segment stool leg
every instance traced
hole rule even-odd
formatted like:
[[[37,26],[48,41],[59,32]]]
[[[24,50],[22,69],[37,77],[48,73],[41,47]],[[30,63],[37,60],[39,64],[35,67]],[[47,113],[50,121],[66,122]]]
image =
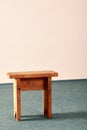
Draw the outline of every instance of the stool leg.
[[[46,117],[48,112],[47,109],[47,103],[48,105],[47,100],[47,92],[48,91],[44,90],[44,114]]]
[[[44,82],[45,87],[44,92],[44,115],[48,117],[48,118],[52,118],[52,92],[51,81],[51,77],[49,77],[45,79],[45,84]]]
[[[19,79],[17,79],[16,81],[15,79],[14,86],[14,90],[13,88],[14,94],[14,116],[19,122],[21,119],[21,106],[20,102],[21,98],[20,95],[21,97],[20,93],[19,82],[20,84]]]

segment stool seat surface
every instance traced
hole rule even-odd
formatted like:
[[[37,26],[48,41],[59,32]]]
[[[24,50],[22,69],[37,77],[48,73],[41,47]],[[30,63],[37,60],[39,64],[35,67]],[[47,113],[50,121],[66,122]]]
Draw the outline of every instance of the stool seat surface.
[[[17,72],[11,72],[7,73],[7,76],[10,78],[15,78],[13,79],[20,78],[34,78],[47,77],[53,77],[58,76],[58,73],[54,71],[47,70],[45,71],[31,71]]]

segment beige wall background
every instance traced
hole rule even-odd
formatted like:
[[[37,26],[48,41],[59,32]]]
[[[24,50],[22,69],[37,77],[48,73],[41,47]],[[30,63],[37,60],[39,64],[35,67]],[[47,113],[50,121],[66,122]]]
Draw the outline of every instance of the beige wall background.
[[[53,78],[56,79],[80,79],[87,78],[87,0],[0,0],[0,83],[8,82],[12,81],[7,77],[6,73],[10,71],[21,71],[44,70],[54,70],[58,72],[59,72],[59,78]]]

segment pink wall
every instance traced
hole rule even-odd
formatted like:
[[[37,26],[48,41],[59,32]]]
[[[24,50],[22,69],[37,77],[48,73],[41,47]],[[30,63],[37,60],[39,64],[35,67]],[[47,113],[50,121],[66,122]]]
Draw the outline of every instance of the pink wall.
[[[14,71],[35,70],[42,70],[51,69],[59,72],[59,78],[56,79],[76,79],[87,78],[87,9],[86,4],[87,6],[87,0],[43,0],[45,1],[37,0],[2,0],[0,2],[0,58],[0,82],[7,82],[11,81],[7,78],[6,73],[10,71]]]

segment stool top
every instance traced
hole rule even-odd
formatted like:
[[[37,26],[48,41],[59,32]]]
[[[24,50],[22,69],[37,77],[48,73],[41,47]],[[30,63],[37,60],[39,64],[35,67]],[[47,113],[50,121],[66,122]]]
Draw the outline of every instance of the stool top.
[[[58,73],[54,71],[51,71],[47,70],[45,71],[31,71],[17,72],[11,72],[7,73],[7,76],[10,78],[15,78],[13,79],[20,78],[32,78],[45,77],[50,77],[54,76],[52,77],[58,76]]]

